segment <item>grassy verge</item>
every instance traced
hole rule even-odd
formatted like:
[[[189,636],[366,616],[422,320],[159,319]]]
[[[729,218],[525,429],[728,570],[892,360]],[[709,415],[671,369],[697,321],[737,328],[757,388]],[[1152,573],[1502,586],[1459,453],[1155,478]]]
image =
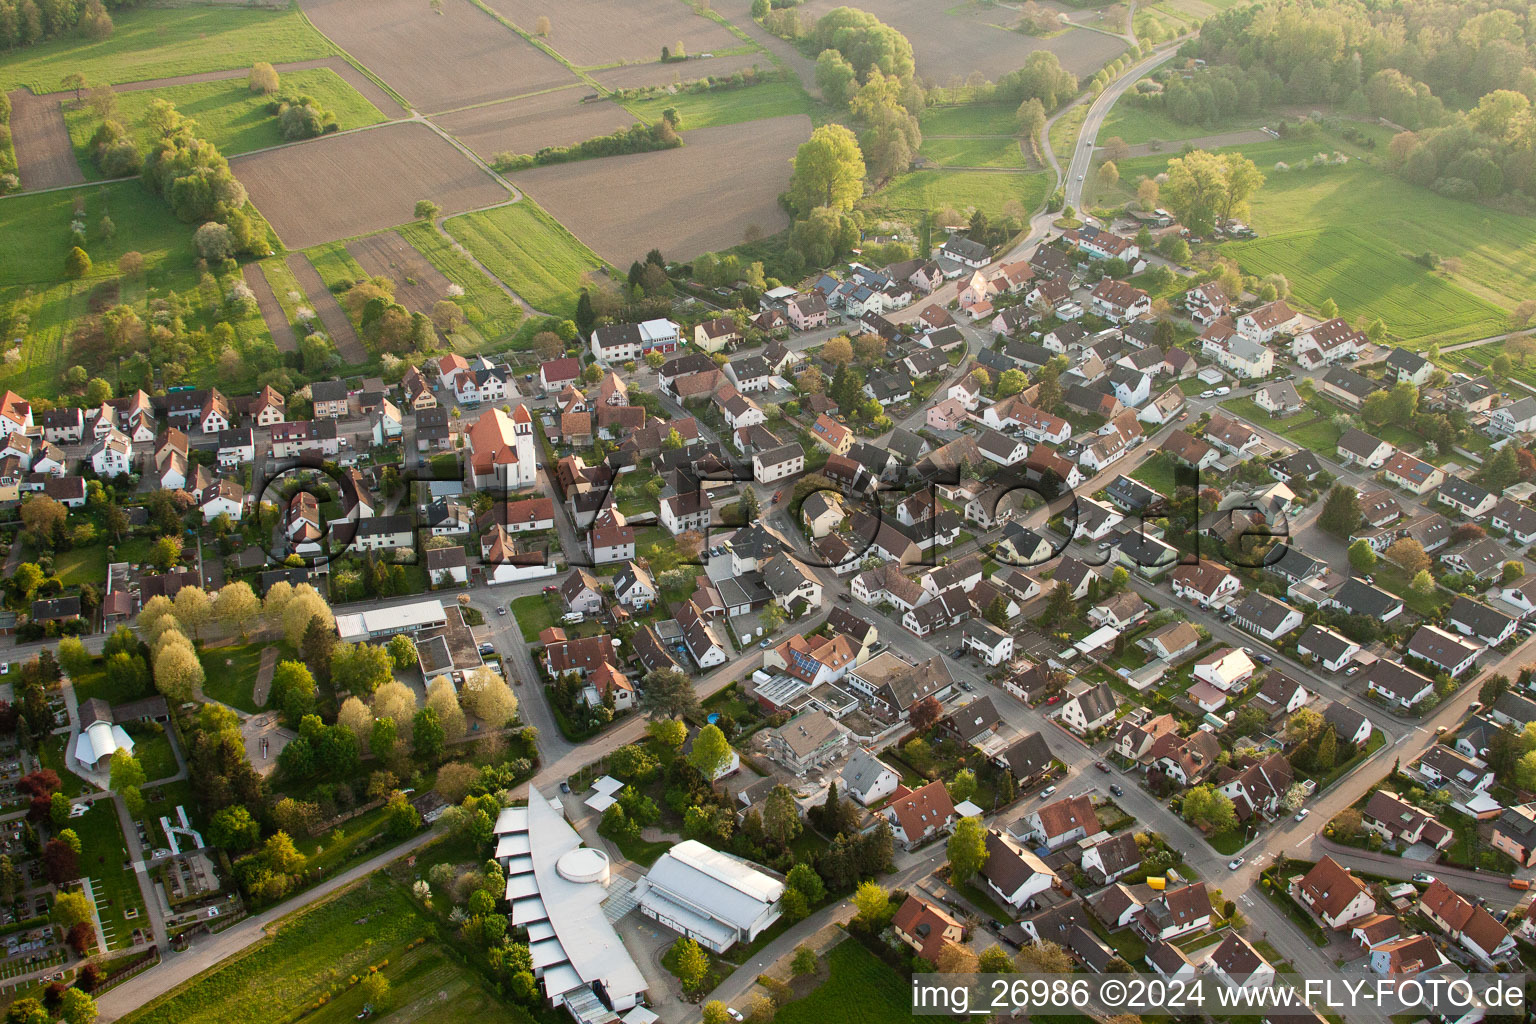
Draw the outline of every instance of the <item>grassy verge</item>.
[[[555,624],[555,612],[552,599],[542,594],[535,594],[517,598],[510,603],[510,610],[516,619],[525,642],[536,643],[541,631]]]
[[[573,316],[582,275],[602,268],[602,260],[566,230],[562,225],[525,195],[522,201],[449,219],[445,225],[450,234],[518,295],[540,311],[561,316]]]

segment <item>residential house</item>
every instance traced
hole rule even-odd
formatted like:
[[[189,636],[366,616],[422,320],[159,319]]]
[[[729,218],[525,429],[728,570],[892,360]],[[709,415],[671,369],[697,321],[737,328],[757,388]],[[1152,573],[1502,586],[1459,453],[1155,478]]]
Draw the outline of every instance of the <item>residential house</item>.
[[[1335,673],[1343,671],[1361,649],[1358,644],[1332,629],[1315,623],[1308,626],[1297,641],[1296,651],[1298,656],[1312,661]]]
[[[929,963],[936,963],[948,945],[960,946],[966,939],[966,928],[945,910],[936,904],[916,895],[908,895],[891,920],[891,928],[898,938]]]
[[[955,808],[942,780],[936,780],[915,790],[897,794],[884,809],[883,814],[891,823],[896,839],[906,849],[910,850],[927,840],[947,832],[956,820]]]
[[[1257,591],[1252,591],[1235,608],[1235,622],[1239,627],[1272,643],[1278,643],[1282,637],[1301,627],[1306,620],[1301,611],[1283,602]]]
[[[1117,693],[1106,683],[1100,683],[1063,703],[1056,716],[1061,723],[1079,735],[1086,735],[1112,722],[1119,703]]]
[[[1404,452],[1399,451],[1390,457],[1381,467],[1387,481],[1416,495],[1421,496],[1445,484],[1446,476],[1443,470]]]
[[[1365,669],[1367,691],[1394,705],[1407,709],[1415,707],[1434,692],[1433,680],[1389,659],[1381,658]]]
[[[1353,922],[1376,913],[1377,905],[1368,885],[1356,877],[1326,853],[1297,883],[1296,890],[1302,902],[1331,929],[1337,931],[1348,929]]]

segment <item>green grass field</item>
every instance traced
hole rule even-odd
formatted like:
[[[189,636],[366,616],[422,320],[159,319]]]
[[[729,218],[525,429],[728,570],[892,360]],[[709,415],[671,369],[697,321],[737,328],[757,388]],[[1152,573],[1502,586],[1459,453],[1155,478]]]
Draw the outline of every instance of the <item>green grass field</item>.
[[[136,180],[106,185],[15,196],[0,203],[0,238],[7,240],[0,258],[0,289],[21,285],[51,285],[64,280],[64,259],[70,248],[70,229],[77,194],[85,197],[88,252],[93,264],[86,280],[116,276],[118,258],[128,250],[144,254],[146,270],[152,275],[157,270],[191,271],[195,259],[191,244],[192,227],[173,218],[166,205]],[[116,232],[110,240],[99,239],[93,230],[103,214],[110,215]]]
[[[106,40],[90,41],[73,34],[19,51],[0,64],[0,91],[29,86],[36,93],[58,91],[62,76],[78,71],[92,84],[116,84],[251,66],[257,60],[275,64],[331,56],[338,51],[306,21],[296,6],[279,11],[229,6],[113,10],[114,32]]]
[[[683,131],[738,123],[772,117],[810,112],[812,103],[797,81],[779,81],[726,90],[658,96],[626,102],[624,106],[634,116],[650,124],[660,120],[665,109],[676,108],[680,118],[680,127]]]
[[[920,128],[925,136],[953,136],[1014,135],[1017,130],[1015,118],[1016,108],[1005,104],[981,104],[929,107],[920,116]]]
[[[87,813],[69,823],[81,840],[79,867],[82,876],[91,878],[99,917],[111,950],[132,945],[132,930],[137,927],[148,928],[149,924],[132,867],[126,865],[126,855],[122,833],[112,801],[98,799]]]
[[[182,114],[197,122],[199,136],[215,144],[226,157],[284,143],[276,117],[265,110],[270,98],[250,93],[244,79],[189,84],[119,94],[117,118],[145,149],[154,141],[141,121],[151,102],[159,98],[172,102]],[[330,68],[319,68],[292,72],[280,76],[284,94],[311,96],[327,111],[334,115],[341,131],[383,122],[385,116]],[[101,177],[90,158],[89,140],[100,123],[88,109],[71,110],[66,103],[65,118],[80,167],[89,179]]]
[[[164,729],[152,723],[137,723],[125,728],[134,741],[134,755],[139,761],[145,773],[146,782],[153,782],[171,777],[176,774],[178,767],[174,751]]]
[[[1502,310],[1419,265],[1377,239],[1340,227],[1291,232],[1224,246],[1246,273],[1261,275],[1277,272],[1285,275],[1298,299],[1314,307],[1331,297],[1346,318],[1381,318],[1391,333],[1408,344],[1426,348],[1431,338],[1444,343],[1494,335],[1504,330],[1508,317]]]
[[[542,312],[568,317],[573,314],[582,274],[602,268],[602,260],[532,200],[526,197],[520,201],[493,209],[454,217],[446,222],[447,231],[524,300]]]
[[[1026,213],[1036,208],[1044,199],[1051,180],[1046,173],[1007,173],[948,171],[918,171],[899,177],[867,201],[871,206],[900,210],[929,210],[948,205],[962,211],[974,206],[990,214],[999,214],[1008,202],[1017,201]]]
[[[433,227],[423,222],[412,222],[397,229],[399,233],[451,281],[463,287],[468,301],[465,306],[469,326],[483,341],[485,346],[494,347],[512,339],[524,318],[521,307],[472,263]]]
[[[1010,136],[967,138],[925,138],[919,149],[919,155],[934,164],[947,167],[977,167],[1024,168],[1026,164],[1018,139]]]
[[[781,1006],[775,1019],[780,1024],[872,1024],[908,1019],[911,1014],[911,999],[904,980],[891,968],[883,963],[854,939],[846,938],[826,956],[829,977],[803,999]]]
[[[1099,135],[1100,143],[1116,136],[1132,146],[1152,141],[1173,142],[1226,132],[1258,127],[1276,121],[1279,117],[1240,117],[1209,124],[1184,124],[1169,117],[1159,109],[1147,107],[1123,98],[1112,108]]]
[[[208,697],[244,711],[255,713],[262,709],[254,703],[252,692],[261,657],[261,652],[265,644],[254,643],[204,649],[200,656],[205,671],[204,694]]]
[[[1381,171],[1360,158],[1361,149],[1330,136],[1314,140],[1279,140],[1221,150],[1242,152],[1257,163],[1268,179],[1251,201],[1250,223],[1261,233],[1259,239],[1224,244],[1223,251],[1237,259],[1247,273],[1285,272],[1300,303],[1315,305],[1332,296],[1345,316],[1380,316],[1398,340],[1415,349],[1484,337],[1507,330],[1506,312],[1536,290],[1536,250],[1528,242],[1536,233],[1536,217],[1507,214],[1473,203],[1446,198]],[[1175,153],[1129,158],[1120,163],[1121,185],[1097,202],[1118,203],[1132,196],[1137,179],[1162,172]],[[1357,156],[1348,165],[1276,171],[1277,161],[1293,165],[1336,148]],[[1435,274],[1409,257],[1426,252],[1452,261]],[[1378,138],[1378,152],[1385,132],[1356,126]]]
[[[274,1020],[350,1021],[361,1009],[362,998],[349,979],[386,960],[396,1006],[404,1007],[428,994],[436,1005],[439,985],[423,977],[450,981],[453,992],[474,992],[473,999],[440,1002],[442,1007],[491,1019],[504,1018],[509,1011],[484,995],[463,968],[435,969],[444,963],[431,943],[407,954],[404,947],[414,939],[432,935],[431,923],[418,913],[406,895],[379,874],[353,888],[286,918],[271,936],[121,1020],[138,1024],[262,1024]],[[421,958],[440,958],[425,976],[410,966]],[[328,1000],[317,1012],[308,1012],[322,996]],[[435,1020],[449,1020],[439,1008]]]

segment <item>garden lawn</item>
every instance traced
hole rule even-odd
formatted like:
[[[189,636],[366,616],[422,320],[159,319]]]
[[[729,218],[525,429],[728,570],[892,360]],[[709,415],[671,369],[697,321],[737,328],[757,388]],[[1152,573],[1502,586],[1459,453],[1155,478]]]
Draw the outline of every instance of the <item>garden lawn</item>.
[[[104,542],[83,547],[78,547],[56,553],[54,559],[54,571],[65,587],[87,583],[95,584],[107,577],[107,546]]]
[[[388,958],[394,964],[411,940],[432,935],[432,927],[401,890],[377,874],[331,899],[312,905],[283,920],[271,936],[175,990],[120,1019],[135,1024],[267,1024],[274,1020],[293,1020],[305,1015],[320,998],[361,1003],[360,994],[347,991],[350,977]],[[326,1019],[349,1019],[362,1008],[345,1005]],[[396,996],[410,998],[403,985]]]
[[[919,149],[919,155],[940,166],[958,167],[1021,168],[1026,166],[1018,139],[1006,136],[969,138],[926,138]]]
[[[776,81],[733,89],[649,97],[624,103],[625,108],[637,118],[648,123],[659,121],[664,111],[670,108],[676,110],[680,119],[679,129],[683,131],[738,123],[793,114],[810,114],[811,101],[797,81]]]
[[[85,672],[70,679],[78,702],[83,702],[92,698],[102,699],[110,706],[141,698],[149,694],[144,690],[132,690],[113,684],[106,672],[102,658],[97,658]]]
[[[555,624],[555,610],[551,598],[540,593],[517,598],[510,603],[511,614],[515,616],[525,642],[536,643],[541,631]]]
[[[67,734],[50,734],[42,740],[35,752],[43,767],[51,769],[59,776],[61,793],[72,798],[85,792],[86,784],[79,776],[68,770],[66,766],[65,745],[69,738]]]
[[[140,762],[145,774],[146,783],[168,778],[176,774],[178,766],[171,742],[161,727],[147,723],[135,723],[124,727],[134,742],[133,756]]]
[[[523,299],[541,312],[568,317],[574,314],[577,293],[583,274],[603,268],[603,261],[577,239],[562,225],[525,195],[521,201],[448,219],[445,225],[450,234]]]
[[[1176,467],[1166,455],[1160,453],[1152,458],[1146,459],[1130,476],[1164,495],[1171,497],[1176,489]]]
[[[91,878],[99,916],[110,950],[132,945],[132,932],[135,927],[148,928],[149,924],[133,869],[126,861],[125,843],[112,800],[103,799],[93,802],[90,810],[80,817],[71,820],[68,826],[75,830],[81,841],[79,868],[82,876]],[[126,915],[131,911],[137,911],[132,919]]]
[[[830,976],[806,997],[781,1007],[775,1018],[779,1024],[884,1024],[891,1021],[910,1019],[911,1000],[907,984],[896,971],[878,959],[855,939],[848,938],[833,948],[826,958]]]
[[[924,137],[945,136],[995,136],[1017,134],[1016,107],[1005,104],[976,103],[951,106],[929,107],[920,116],[920,127]]]
[[[254,643],[205,649],[200,654],[205,674],[203,692],[205,696],[250,713],[256,713],[262,710],[253,700],[253,688],[265,644]]]
[[[1049,176],[1044,173],[1008,173],[925,170],[899,176],[867,201],[871,206],[894,210],[925,211],[948,205],[962,211],[974,207],[992,215],[1000,214],[1008,203],[1017,202],[1025,212],[1032,211],[1044,201],[1050,184]]]
[[[356,854],[358,848],[383,832],[387,823],[386,807],[378,807],[314,837],[296,838],[295,847],[309,859],[307,867],[323,875],[333,874]]]
[[[279,10],[221,6],[112,10],[114,29],[110,37],[97,41],[85,40],[74,33],[9,54],[0,70],[0,92],[25,86],[37,93],[59,90],[62,76],[79,71],[89,83],[122,83],[251,66],[257,60],[275,64],[329,56],[337,52],[334,46],[307,22],[296,5]]]
[[[172,102],[181,114],[197,122],[198,136],[214,143],[226,157],[284,143],[276,116],[266,109],[275,98],[251,93],[245,79],[227,79],[121,93],[118,98],[116,120],[123,124],[146,151],[153,144],[152,134],[142,120],[152,101],[162,99]],[[281,74],[281,95],[311,97],[335,118],[341,131],[383,122],[385,116],[330,68],[314,68]],[[88,108],[72,109],[67,102],[64,114],[79,165],[89,179],[101,177],[90,157],[89,139],[100,123]]]

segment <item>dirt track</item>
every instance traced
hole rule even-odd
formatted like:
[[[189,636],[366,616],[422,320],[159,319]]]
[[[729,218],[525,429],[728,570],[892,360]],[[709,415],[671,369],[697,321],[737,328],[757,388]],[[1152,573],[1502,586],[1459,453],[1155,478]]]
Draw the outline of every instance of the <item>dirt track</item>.
[[[396,232],[391,231],[348,242],[346,248],[369,275],[387,277],[395,281],[395,299],[412,311],[430,314],[435,303],[447,297],[450,281]]]
[[[325,285],[318,272],[303,253],[293,253],[286,258],[286,264],[304,291],[344,361],[350,364],[359,364],[367,361],[368,354],[351,323],[335,297]]]
[[[76,161],[60,104],[64,94],[36,96],[23,88],[10,93],[12,109],[10,126],[18,164],[19,177],[23,188],[35,189],[82,184],[86,181]]]
[[[249,263],[242,268],[242,275],[255,296],[260,311],[276,346],[280,351],[287,352],[297,351],[297,337],[264,272],[259,264]]]

